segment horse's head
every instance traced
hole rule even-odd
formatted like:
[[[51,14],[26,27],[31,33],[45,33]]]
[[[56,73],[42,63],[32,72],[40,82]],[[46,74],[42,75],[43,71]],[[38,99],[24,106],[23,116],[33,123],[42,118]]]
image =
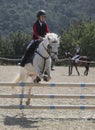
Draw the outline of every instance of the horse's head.
[[[48,41],[48,49],[50,53],[52,59],[58,59],[58,50],[60,39],[57,34],[53,33],[47,33],[46,37]]]
[[[65,56],[68,58],[72,58],[73,56],[70,52],[66,51],[68,52],[65,52]]]

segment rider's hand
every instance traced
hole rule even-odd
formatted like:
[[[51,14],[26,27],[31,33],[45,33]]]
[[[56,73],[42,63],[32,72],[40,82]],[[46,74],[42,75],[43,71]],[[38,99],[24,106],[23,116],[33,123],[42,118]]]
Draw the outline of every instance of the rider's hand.
[[[44,38],[40,36],[38,37],[42,42]]]

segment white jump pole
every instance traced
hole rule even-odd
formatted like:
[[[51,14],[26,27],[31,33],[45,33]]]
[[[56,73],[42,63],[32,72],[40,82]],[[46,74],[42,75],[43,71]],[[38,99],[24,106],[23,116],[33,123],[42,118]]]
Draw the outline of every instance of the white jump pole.
[[[17,83],[11,83],[7,82],[3,83],[5,82],[0,82],[0,86],[8,87],[11,86],[9,87],[13,86],[20,87],[18,86],[24,87],[25,86],[30,87],[28,86],[37,87],[95,87],[95,83],[65,83],[61,82],[47,83],[29,83],[25,82]]]
[[[34,106],[30,106],[32,105],[27,106],[25,105],[26,106],[22,105],[9,105],[7,106],[3,105],[5,106],[0,106],[0,109],[32,109],[30,110],[35,109],[64,109],[62,110],[67,109],[78,109],[82,110],[86,109],[84,110],[89,109],[95,110],[95,105],[53,105],[47,106],[49,105],[43,106],[38,106],[40,105],[36,106],[38,105]]]
[[[95,95],[87,95],[83,94],[79,95],[73,95],[69,94],[71,95],[63,94],[33,94],[35,95],[32,94],[31,96],[30,94],[30,98],[33,98],[31,99],[36,98],[34,99],[39,98],[37,99],[42,98],[50,98],[51,99],[58,98],[65,99],[63,98],[72,99],[70,98],[79,99],[95,99]],[[0,95],[0,98],[28,98],[29,97],[29,95],[25,94],[16,94],[10,95],[6,95],[2,94],[4,95]]]

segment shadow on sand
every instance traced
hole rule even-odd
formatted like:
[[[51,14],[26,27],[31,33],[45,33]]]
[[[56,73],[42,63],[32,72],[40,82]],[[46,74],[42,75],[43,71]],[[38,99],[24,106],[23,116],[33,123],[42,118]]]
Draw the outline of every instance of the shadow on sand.
[[[23,128],[38,128],[39,127],[38,122],[39,124],[40,120],[36,118],[28,118],[24,115],[18,117],[17,115],[15,116],[8,116],[4,117],[4,125],[11,126],[17,126],[17,125]]]

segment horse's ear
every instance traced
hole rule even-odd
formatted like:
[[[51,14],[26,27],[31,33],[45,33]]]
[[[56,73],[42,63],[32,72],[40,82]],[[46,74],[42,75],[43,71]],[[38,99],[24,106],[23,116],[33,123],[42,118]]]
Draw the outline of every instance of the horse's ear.
[[[61,38],[61,36],[58,36],[59,41]]]
[[[52,37],[48,36],[48,40],[51,40],[51,38]]]
[[[58,40],[58,44],[60,44],[60,42],[61,36],[58,36],[57,40],[58,38],[57,42]]]

